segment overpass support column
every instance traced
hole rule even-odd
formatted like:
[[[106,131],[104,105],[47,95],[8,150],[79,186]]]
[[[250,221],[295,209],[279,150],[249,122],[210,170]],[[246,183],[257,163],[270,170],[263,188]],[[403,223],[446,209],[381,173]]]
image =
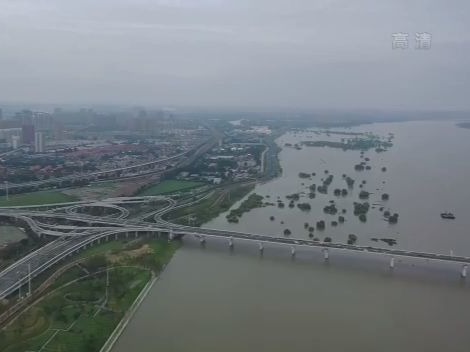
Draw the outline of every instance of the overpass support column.
[[[170,229],[168,233],[168,241],[172,241],[174,238],[173,229]]]
[[[389,267],[392,271],[393,270],[395,266],[395,258],[393,257],[392,256],[390,260]]]
[[[326,262],[330,261],[329,260],[329,250],[328,248],[324,248],[323,250],[324,260]]]
[[[139,237],[138,236],[138,231],[135,231],[135,238]]]
[[[234,245],[233,237],[230,237],[228,243],[230,249],[233,249]]]
[[[118,233],[115,233],[115,240],[119,239],[118,238]]]
[[[259,250],[260,254],[263,254],[264,250],[264,246],[262,242],[259,242]]]
[[[464,278],[468,277],[467,276],[467,273],[468,265],[466,264],[465,263],[462,267],[461,273],[461,277]]]
[[[204,245],[206,243],[206,239],[205,236],[200,236],[199,240],[201,245]]]

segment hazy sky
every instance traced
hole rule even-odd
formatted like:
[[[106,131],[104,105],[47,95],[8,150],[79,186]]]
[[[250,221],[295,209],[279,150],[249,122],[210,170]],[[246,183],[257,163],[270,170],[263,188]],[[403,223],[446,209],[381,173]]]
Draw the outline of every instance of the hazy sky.
[[[354,108],[411,109],[470,109],[470,1],[464,0],[152,0],[0,0],[0,102],[93,103],[143,104],[161,106],[184,105],[224,107]],[[418,31],[432,34],[431,50],[415,50],[415,35]],[[392,33],[409,33],[409,49],[392,49]]]

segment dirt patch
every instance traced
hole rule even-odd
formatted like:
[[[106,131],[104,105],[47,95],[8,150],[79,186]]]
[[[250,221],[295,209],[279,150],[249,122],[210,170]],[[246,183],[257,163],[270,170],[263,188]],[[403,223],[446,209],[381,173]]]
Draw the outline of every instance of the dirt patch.
[[[147,244],[145,244],[141,247],[133,250],[123,251],[118,254],[109,254],[107,255],[107,259],[112,263],[118,263],[124,260],[129,258],[133,259],[141,257],[150,254],[154,254],[154,250]]]

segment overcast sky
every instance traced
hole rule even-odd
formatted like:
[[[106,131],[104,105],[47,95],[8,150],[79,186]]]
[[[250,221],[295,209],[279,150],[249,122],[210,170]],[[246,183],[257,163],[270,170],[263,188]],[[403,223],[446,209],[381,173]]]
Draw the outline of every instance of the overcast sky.
[[[433,109],[470,109],[470,0],[139,0],[0,0],[0,102],[86,103],[109,103],[169,106],[326,108]],[[432,34],[431,49],[415,50],[415,35],[418,31]],[[392,49],[392,33],[409,33],[409,49]]]

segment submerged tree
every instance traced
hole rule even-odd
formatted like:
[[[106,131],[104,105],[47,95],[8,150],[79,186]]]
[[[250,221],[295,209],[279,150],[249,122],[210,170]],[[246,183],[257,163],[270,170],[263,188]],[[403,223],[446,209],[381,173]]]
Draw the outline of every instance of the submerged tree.
[[[347,243],[351,245],[355,244],[357,240],[357,236],[354,234],[350,234],[348,235],[348,239]]]

